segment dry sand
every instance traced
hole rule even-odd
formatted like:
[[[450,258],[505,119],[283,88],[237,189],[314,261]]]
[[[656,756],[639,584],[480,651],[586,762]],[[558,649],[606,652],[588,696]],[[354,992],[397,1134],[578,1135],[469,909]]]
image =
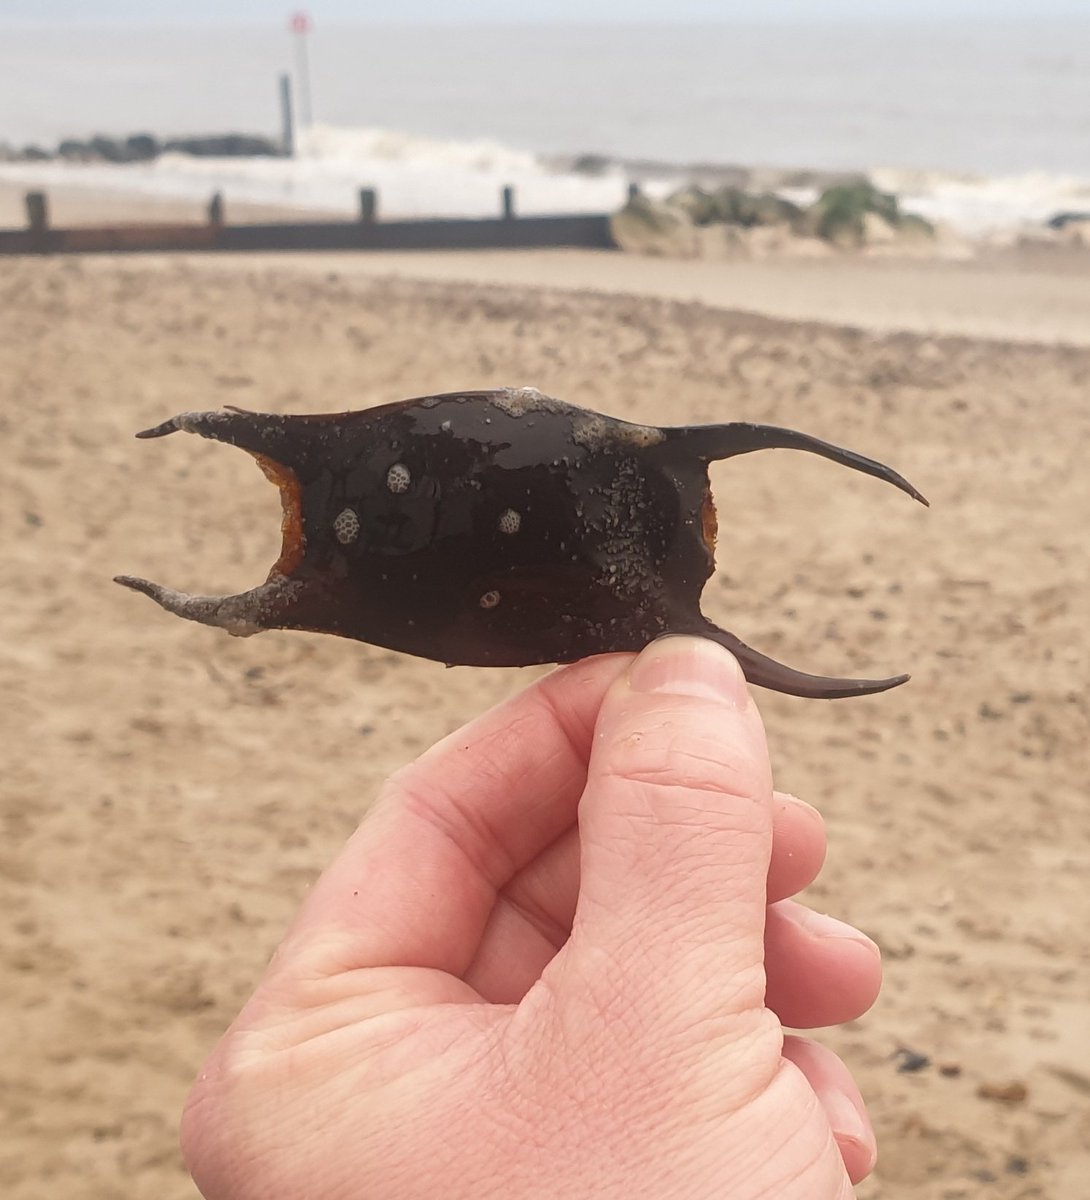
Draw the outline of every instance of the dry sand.
[[[846,254],[815,260],[786,257],[680,260],[587,250],[487,251],[455,253],[384,252],[343,257],[280,255],[275,259],[286,269],[309,273],[335,270],[372,277],[461,282],[503,286],[584,289],[619,295],[644,295],[795,320],[843,324],[876,332],[912,332],[939,336],[959,335],[1009,341],[1090,346],[1090,252],[1071,246],[1040,245],[997,250],[980,249],[975,258],[961,261],[914,257],[880,257]]]
[[[760,454],[715,468],[722,568],[706,589],[706,611],[762,649],[808,670],[874,674],[912,669],[913,683],[883,697],[821,704],[761,693],[779,784],[818,804],[829,822],[830,859],[811,901],[862,926],[884,946],[888,981],[874,1011],[826,1037],[851,1063],[871,1104],[883,1154],[865,1200],[1080,1200],[1090,1180],[1090,827],[1088,742],[1090,350],[865,332],[744,315],[674,301],[370,278],[353,258],[336,266],[158,259],[0,260],[1,603],[0,608],[0,903],[6,916],[0,934],[0,1192],[12,1200],[194,1198],[176,1149],[176,1120],[192,1073],[249,990],[302,894],[365,810],[381,778],[471,714],[522,687],[535,672],[455,670],[313,635],[270,634],[243,641],[169,617],[109,581],[127,571],[197,590],[238,589],[259,580],[278,552],[277,495],[243,454],[193,438],[139,444],[131,433],[186,408],[227,404],[296,411],[348,408],[445,389],[523,383],[624,417],[661,423],[746,418],[796,426],[894,463],[932,498],[930,513],[890,489],[803,454]],[[1048,323],[1008,296],[1007,324]],[[898,1072],[898,1050],[927,1055],[921,1071]]]

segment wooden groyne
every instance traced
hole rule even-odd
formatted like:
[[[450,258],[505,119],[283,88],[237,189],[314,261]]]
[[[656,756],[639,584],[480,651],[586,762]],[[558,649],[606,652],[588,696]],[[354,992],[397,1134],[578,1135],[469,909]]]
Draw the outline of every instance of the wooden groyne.
[[[514,189],[505,187],[501,195],[501,214],[495,218],[443,218],[385,221],[378,220],[378,197],[373,189],[362,189],[359,195],[359,217],[355,220],[260,223],[231,225],[225,221],[225,206],[221,194],[211,198],[205,223],[130,223],[96,227],[55,228],[50,224],[48,198],[44,191],[26,194],[27,227],[0,231],[0,254],[77,254],[84,253],[317,251],[554,248],[566,247],[616,249],[608,214],[517,216]]]

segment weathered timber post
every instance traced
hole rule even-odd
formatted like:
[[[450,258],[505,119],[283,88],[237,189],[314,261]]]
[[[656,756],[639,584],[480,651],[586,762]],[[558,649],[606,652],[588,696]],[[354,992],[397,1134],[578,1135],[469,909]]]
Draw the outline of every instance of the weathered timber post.
[[[28,227],[31,232],[37,234],[45,233],[49,227],[48,199],[45,192],[28,192],[25,196],[25,203]]]
[[[294,120],[291,76],[285,73],[280,76],[279,86],[280,90],[281,122],[281,142],[283,155],[290,158],[295,155]]]
[[[359,192],[359,221],[364,224],[374,224],[377,218],[377,191],[372,188],[361,188]]]
[[[209,203],[207,212],[208,224],[217,227],[221,227],[225,224],[224,199],[222,192],[217,192],[212,195]]]
[[[507,184],[502,191],[502,198],[503,220],[511,220],[515,219],[515,188]]]

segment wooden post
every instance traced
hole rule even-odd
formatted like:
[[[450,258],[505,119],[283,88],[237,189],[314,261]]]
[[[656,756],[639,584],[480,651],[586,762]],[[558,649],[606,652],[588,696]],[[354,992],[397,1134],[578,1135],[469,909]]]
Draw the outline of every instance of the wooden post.
[[[215,192],[211,198],[208,207],[208,223],[213,226],[220,227],[224,226],[224,198],[222,192]]]
[[[377,218],[377,194],[374,188],[362,188],[359,192],[359,219],[362,224],[374,224]]]
[[[511,220],[515,219],[515,189],[509,185],[503,188],[502,193],[503,220]]]
[[[28,227],[32,233],[45,233],[49,227],[48,199],[45,192],[28,192],[25,196],[25,203]]]
[[[291,77],[286,73],[280,76],[281,133],[282,153],[287,157],[294,157],[295,151],[293,101]]]

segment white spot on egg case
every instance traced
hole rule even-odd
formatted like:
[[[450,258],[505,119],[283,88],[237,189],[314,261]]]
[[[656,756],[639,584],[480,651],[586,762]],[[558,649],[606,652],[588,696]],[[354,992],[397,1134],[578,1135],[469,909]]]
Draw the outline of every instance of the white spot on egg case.
[[[498,528],[503,534],[512,535],[518,532],[521,526],[522,517],[520,513],[516,510],[508,508],[500,515],[498,522]]]
[[[408,490],[411,480],[411,475],[407,467],[399,462],[392,465],[387,472],[386,481],[388,489],[395,494],[403,493]]]
[[[343,545],[348,545],[357,540],[361,528],[359,519],[355,511],[351,508],[344,508],[333,521],[333,531],[338,541]]]

